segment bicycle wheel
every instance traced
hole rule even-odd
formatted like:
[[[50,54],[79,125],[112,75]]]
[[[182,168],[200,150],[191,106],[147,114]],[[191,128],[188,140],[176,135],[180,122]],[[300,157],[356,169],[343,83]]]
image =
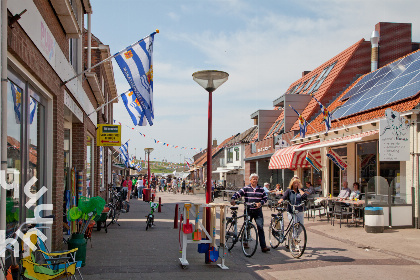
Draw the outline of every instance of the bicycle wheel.
[[[115,223],[115,210],[113,206],[112,205],[108,205],[109,209],[109,211],[107,215],[107,219],[110,219],[109,223],[105,226],[107,227],[111,224]]]
[[[235,224],[232,220],[228,220],[228,221],[226,224],[225,243],[226,246],[229,251],[233,248],[236,242],[235,225]]]
[[[275,217],[273,217],[270,223],[269,232],[269,236],[270,246],[274,249],[278,247],[280,243],[280,237],[282,233],[282,225],[280,225],[284,222]]]
[[[307,237],[306,230],[304,226],[300,223],[295,223],[289,232],[289,236],[288,240],[289,244],[289,248],[290,252],[294,258],[298,258],[301,257],[304,252],[306,247]]]
[[[254,224],[250,223],[249,223],[242,233],[241,240],[242,250],[246,257],[252,257],[256,250],[258,245],[258,239],[257,230]]]

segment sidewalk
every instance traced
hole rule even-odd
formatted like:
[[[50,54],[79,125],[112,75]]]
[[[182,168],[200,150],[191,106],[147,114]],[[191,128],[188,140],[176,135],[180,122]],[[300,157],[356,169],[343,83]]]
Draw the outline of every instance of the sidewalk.
[[[104,230],[98,231],[94,230],[92,237],[93,249],[88,242],[86,265],[82,271],[85,280],[96,279],[184,279],[188,277],[194,279],[275,279],[268,273],[280,269],[279,265],[297,264],[308,260],[302,259],[293,259],[285,250],[277,251],[273,250],[267,254],[262,253],[259,247],[252,259],[244,257],[237,244],[225,261],[230,270],[222,270],[215,263],[209,264],[204,264],[204,254],[197,254],[197,247],[194,243],[188,246],[187,257],[190,264],[187,269],[182,270],[179,260],[181,255],[179,251],[178,229],[173,229],[174,221],[174,212],[176,203],[196,202],[205,203],[205,195],[184,195],[168,193],[157,193],[162,199],[162,212],[155,214],[155,227],[145,231],[146,217],[149,211],[149,204],[132,198],[130,212],[120,215],[119,226],[115,224],[110,226],[106,234]],[[362,227],[332,226],[326,221],[319,221],[317,217],[314,222],[305,219],[305,223],[308,233],[308,242],[312,242],[312,248],[318,239],[327,244],[332,243],[349,247],[345,251],[357,250],[361,252],[368,250],[377,252],[386,258],[402,259],[412,264],[420,264],[420,244],[419,240],[420,230],[415,229],[387,230],[382,234],[368,234]],[[268,242],[267,229],[272,211],[264,207],[266,238]],[[220,198],[215,202],[223,202]]]

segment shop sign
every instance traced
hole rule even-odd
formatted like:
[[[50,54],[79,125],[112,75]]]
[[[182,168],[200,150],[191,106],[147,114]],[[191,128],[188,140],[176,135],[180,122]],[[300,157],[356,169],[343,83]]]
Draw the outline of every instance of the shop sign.
[[[272,147],[271,146],[268,146],[264,147],[257,149],[257,152],[263,152],[268,150]]]
[[[97,134],[97,146],[121,146],[121,125],[99,124],[98,123]]]
[[[380,120],[379,153],[379,157],[380,161],[410,161],[410,133],[409,129],[410,125],[408,120],[405,118],[400,116],[399,112],[393,111],[390,109],[385,110],[385,120]]]

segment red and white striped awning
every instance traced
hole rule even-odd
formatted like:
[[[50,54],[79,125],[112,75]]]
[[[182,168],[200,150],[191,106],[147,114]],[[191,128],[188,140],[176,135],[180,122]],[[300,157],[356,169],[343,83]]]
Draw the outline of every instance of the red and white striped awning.
[[[311,141],[310,143],[306,143],[292,146],[276,151],[272,157],[271,157],[269,165],[269,169],[295,169],[299,167],[308,167],[312,166],[306,161],[306,151],[295,151],[302,147],[308,145],[316,143]],[[319,161],[321,161],[321,156],[320,151],[312,151],[311,154]]]

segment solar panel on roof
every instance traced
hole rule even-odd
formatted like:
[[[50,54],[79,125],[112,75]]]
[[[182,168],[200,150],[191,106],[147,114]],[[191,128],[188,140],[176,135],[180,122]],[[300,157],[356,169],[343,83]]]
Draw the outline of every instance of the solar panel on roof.
[[[419,51],[383,67],[365,76],[351,89],[347,93],[341,100],[349,98],[347,102],[335,111],[333,117],[340,118],[371,109],[404,99],[414,96],[420,91],[420,51]]]

